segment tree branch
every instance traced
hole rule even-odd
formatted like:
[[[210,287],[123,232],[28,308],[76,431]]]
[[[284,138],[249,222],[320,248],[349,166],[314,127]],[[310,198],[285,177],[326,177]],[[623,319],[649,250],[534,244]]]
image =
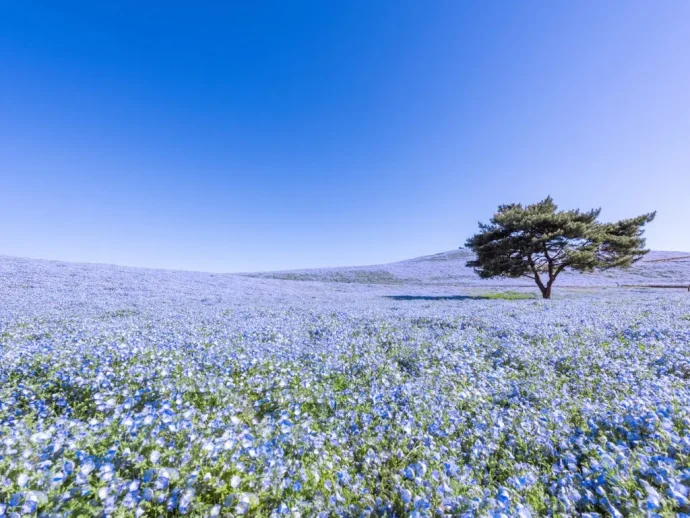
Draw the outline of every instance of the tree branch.
[[[549,285],[552,284],[555,279],[554,272],[554,266],[552,258],[549,256],[548,249],[545,245],[544,248],[544,254],[546,258],[548,263]]]
[[[540,277],[531,255],[530,253],[528,256],[528,262],[531,269],[534,275],[534,279],[541,291],[544,293],[546,289]]]

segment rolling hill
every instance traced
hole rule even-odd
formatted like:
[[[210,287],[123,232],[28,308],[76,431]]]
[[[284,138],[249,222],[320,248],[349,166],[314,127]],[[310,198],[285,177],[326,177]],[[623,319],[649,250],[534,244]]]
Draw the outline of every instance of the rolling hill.
[[[464,264],[472,257],[471,251],[461,249],[382,265],[312,269],[242,274],[251,277],[285,280],[369,284],[397,285],[482,286],[500,285],[511,286],[534,286],[530,279],[500,279],[482,280],[469,268]],[[690,284],[690,253],[657,251],[652,251],[645,258],[626,270],[615,270],[585,274],[564,272],[557,283],[561,286],[593,287],[600,286],[632,286],[651,285],[666,286]]]

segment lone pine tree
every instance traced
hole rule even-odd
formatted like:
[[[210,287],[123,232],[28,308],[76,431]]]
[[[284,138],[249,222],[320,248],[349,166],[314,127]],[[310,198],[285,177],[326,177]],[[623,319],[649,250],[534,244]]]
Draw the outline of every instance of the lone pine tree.
[[[629,266],[649,252],[644,248],[643,227],[654,219],[656,212],[612,223],[597,222],[601,209],[595,209],[585,212],[578,210],[560,211],[550,196],[543,201],[530,205],[512,204],[499,206],[498,211],[491,219],[489,224],[479,223],[480,232],[468,239],[465,246],[475,252],[475,259],[466,263],[483,278],[499,276],[514,277],[527,277],[535,281],[545,299],[550,299],[553,285],[560,273],[567,269],[583,272]]]

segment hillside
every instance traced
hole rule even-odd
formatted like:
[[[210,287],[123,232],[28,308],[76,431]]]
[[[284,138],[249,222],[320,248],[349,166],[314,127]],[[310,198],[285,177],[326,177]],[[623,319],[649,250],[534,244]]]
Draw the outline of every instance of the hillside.
[[[296,270],[242,274],[251,277],[299,281],[311,281],[368,284],[407,285],[487,285],[533,286],[533,282],[528,279],[502,279],[482,280],[469,268],[464,264],[473,256],[468,250],[461,249],[382,265]],[[559,280],[561,286],[579,286],[676,285],[690,284],[690,253],[676,252],[652,251],[642,260],[626,270],[616,270],[586,274],[564,272]]]
[[[303,277],[337,282],[301,281],[0,257],[0,435],[3,439],[0,493],[0,516],[298,516],[362,516],[540,516],[557,504],[561,516],[629,516],[650,516],[656,505],[667,516],[688,515],[687,486],[690,437],[690,293],[676,289],[559,289],[551,301],[535,299],[535,286],[506,290],[496,281],[479,281],[463,264],[466,252],[456,251],[382,266],[306,271]],[[687,279],[688,260],[668,261],[677,255],[656,253],[630,271],[612,276],[574,276],[584,283]],[[517,299],[491,296],[519,290]],[[596,501],[590,494],[612,495]]]

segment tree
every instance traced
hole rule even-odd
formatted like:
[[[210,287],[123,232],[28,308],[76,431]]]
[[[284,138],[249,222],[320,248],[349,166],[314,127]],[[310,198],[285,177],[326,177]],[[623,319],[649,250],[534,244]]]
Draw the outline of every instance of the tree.
[[[543,201],[524,207],[520,204],[501,205],[489,224],[479,223],[480,232],[467,240],[466,247],[475,252],[475,259],[466,263],[468,267],[473,267],[481,278],[500,276],[516,278],[527,277],[535,281],[545,299],[550,299],[553,284],[560,273],[567,269],[583,272],[629,266],[644,256],[649,251],[644,249],[643,226],[654,219],[656,212],[612,223],[597,222],[601,209],[594,209],[584,213],[579,210],[560,211],[550,196]]]

